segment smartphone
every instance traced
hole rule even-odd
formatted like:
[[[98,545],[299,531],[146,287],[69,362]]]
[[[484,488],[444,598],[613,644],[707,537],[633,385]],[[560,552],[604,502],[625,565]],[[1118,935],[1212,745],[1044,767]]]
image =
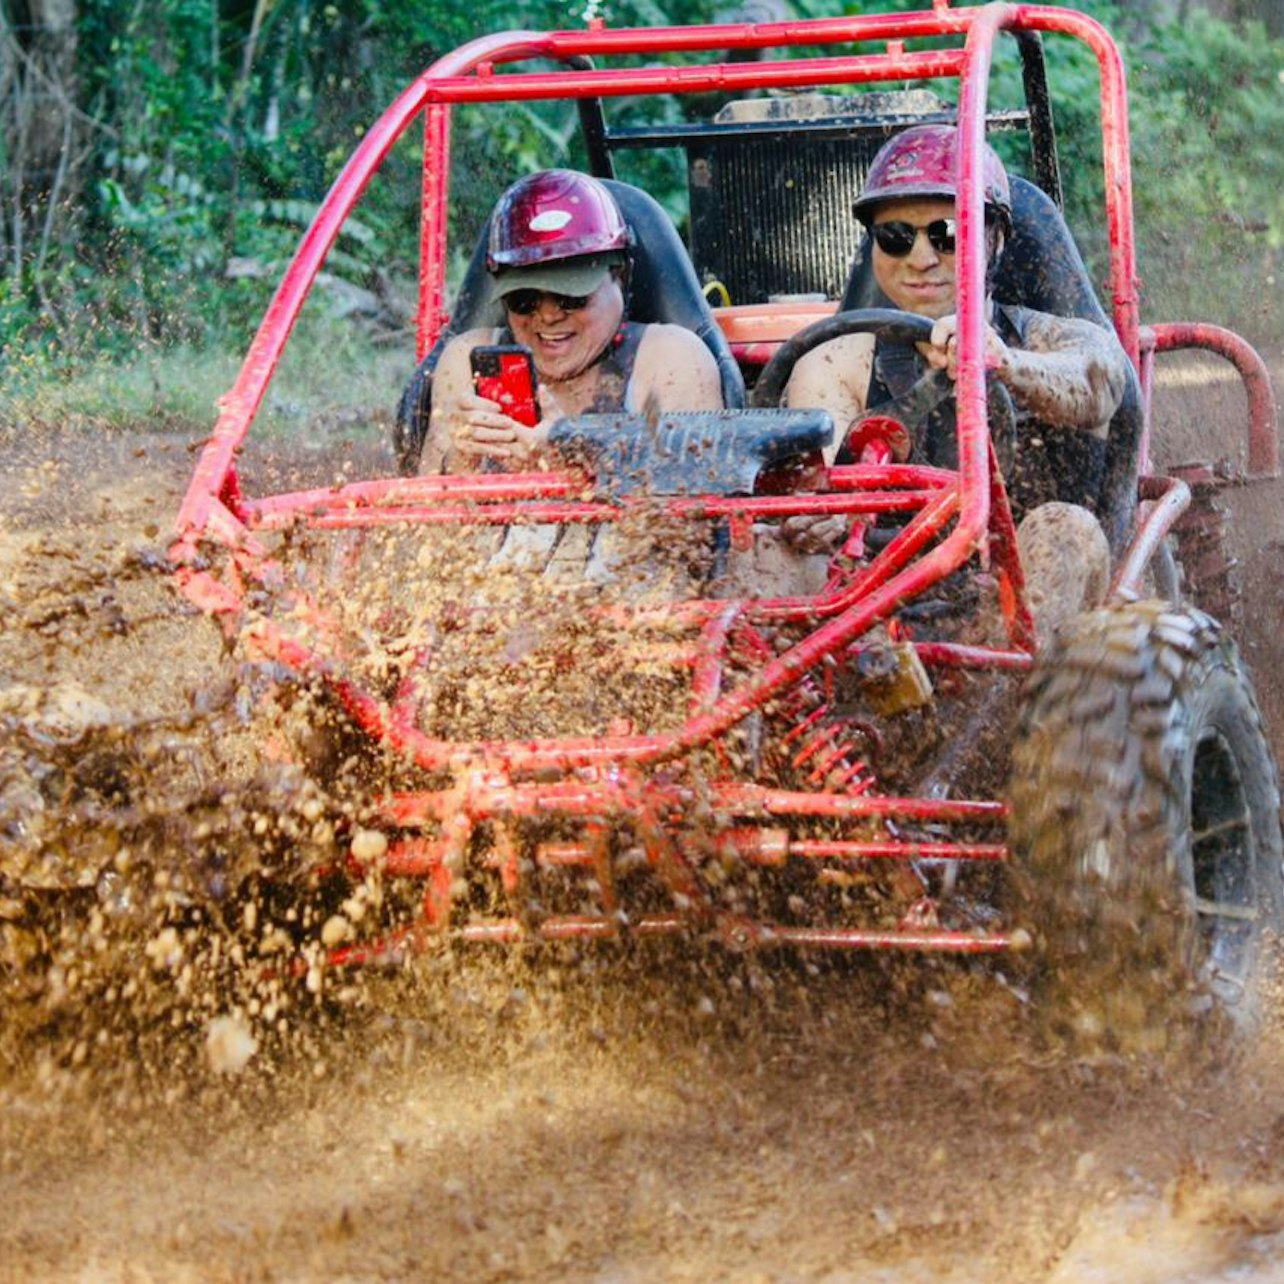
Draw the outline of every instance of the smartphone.
[[[514,345],[482,345],[472,349],[470,357],[473,380],[478,395],[497,402],[505,413],[518,422],[532,427],[539,422],[540,412],[537,397],[537,379],[532,354],[527,348]]]

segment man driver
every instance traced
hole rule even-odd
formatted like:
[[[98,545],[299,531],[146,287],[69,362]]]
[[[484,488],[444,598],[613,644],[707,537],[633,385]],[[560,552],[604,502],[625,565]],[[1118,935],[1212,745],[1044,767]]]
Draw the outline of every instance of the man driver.
[[[987,301],[986,359],[995,379],[1009,391],[1017,416],[1016,468],[1007,481],[1017,511],[1027,510],[1018,532],[1030,603],[1041,640],[1062,620],[1101,599],[1109,576],[1109,550],[1099,525],[1088,509],[1104,475],[1106,433],[1126,387],[1126,355],[1114,334],[1095,323]],[[912,127],[889,139],[871,163],[866,185],[853,210],[869,232],[874,278],[893,307],[934,320],[929,342],[912,345],[886,343],[870,334],[852,334],[821,344],[798,361],[786,392],[787,405],[828,409],[839,431],[829,456],[840,460],[848,424],[896,398],[931,368],[956,376],[957,344],[955,249],[957,131],[953,126],[933,124]],[[1010,180],[997,156],[987,145],[983,158],[986,234],[991,277],[1011,228]],[[898,457],[953,466],[955,445],[952,398],[947,397],[916,443],[899,442]],[[802,550],[836,544],[846,532],[834,519],[793,519],[785,533]],[[1067,576],[1067,567],[1078,563],[1079,573]]]

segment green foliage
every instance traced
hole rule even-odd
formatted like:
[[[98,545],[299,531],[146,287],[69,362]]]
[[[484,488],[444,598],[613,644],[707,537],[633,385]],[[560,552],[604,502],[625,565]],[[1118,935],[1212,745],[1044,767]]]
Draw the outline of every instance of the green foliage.
[[[150,428],[198,434],[209,429],[212,406],[235,381],[241,354],[232,348],[214,349],[175,343],[137,349],[125,358],[105,350],[74,363],[63,363],[54,374],[38,352],[13,362],[0,389],[0,431],[47,426],[112,431],[146,423]],[[413,356],[409,342],[371,346],[366,336],[345,320],[313,315],[289,347],[256,427],[270,432],[296,432],[304,415],[313,438],[326,427],[342,435],[387,442],[388,420],[372,421],[369,407],[389,406],[389,389],[398,387]]]
[[[1150,292],[1166,295],[1176,309],[1207,316],[1211,300],[1223,308],[1229,298],[1244,295],[1244,315],[1235,319],[1252,333],[1276,332],[1280,323],[1279,291],[1271,288],[1281,268],[1284,243],[1284,151],[1278,144],[1284,133],[1284,41],[1270,41],[1260,25],[1241,32],[1196,10],[1182,23],[1174,22],[1147,33],[1136,49],[1134,92],[1147,107],[1134,113],[1133,130],[1139,234],[1143,254],[1149,258]]]
[[[1284,41],[1270,40],[1259,23],[1239,28],[1194,6],[1179,20],[1171,11],[1091,0],[1073,6],[1099,19],[1118,40],[1127,70],[1135,215],[1145,319],[1205,318],[1242,328],[1251,339],[1276,339],[1284,319],[1284,307],[1273,285],[1279,273],[1284,242],[1284,152],[1276,142],[1284,133]],[[1099,73],[1094,59],[1081,42],[1052,38],[1047,42],[1068,217],[1097,280],[1105,280],[1107,249],[1102,197]]]
[[[545,0],[476,0],[472,5],[426,5],[399,0],[351,0],[320,5],[313,0],[81,0],[77,30],[78,88],[86,114],[100,121],[80,195],[74,240],[60,246],[38,269],[7,276],[0,311],[5,352],[54,368],[103,349],[124,355],[147,343],[202,343],[251,328],[304,225],[363,133],[412,78],[438,57],[486,31],[578,27],[591,10],[622,24],[708,20],[711,6],[703,0],[585,0],[581,7]],[[453,140],[456,161],[451,230],[467,243],[505,181],[541,164],[582,163],[575,107],[566,102],[458,111]],[[360,213],[368,237],[351,225],[328,267],[362,286],[381,274],[413,274],[417,260],[420,140],[414,130],[389,156]],[[675,192],[681,176],[670,163],[644,176]]]

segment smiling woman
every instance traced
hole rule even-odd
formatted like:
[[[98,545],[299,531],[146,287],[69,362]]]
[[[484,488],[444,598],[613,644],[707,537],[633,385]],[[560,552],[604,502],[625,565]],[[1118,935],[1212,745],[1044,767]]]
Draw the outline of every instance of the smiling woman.
[[[527,273],[506,274],[495,282],[507,316],[509,329],[518,342],[531,350],[543,382],[557,386],[566,411],[586,409],[594,388],[585,379],[623,322],[624,302],[621,280],[625,265],[622,253],[610,256],[590,256],[551,265],[538,274],[539,285],[523,284],[509,290],[508,274],[528,281]]]
[[[542,171],[516,182],[501,198],[493,215],[487,261],[492,296],[504,307],[505,325],[467,331],[447,345],[437,371],[433,410],[423,454],[423,472],[470,471],[479,467],[522,467],[544,455],[553,422],[592,411],[718,409],[723,403],[719,373],[708,347],[692,332],[671,324],[639,324],[628,319],[632,235],[612,195],[600,182],[574,171]],[[539,421],[532,427],[519,422],[474,387],[470,361],[474,348],[495,343],[520,345],[530,351],[538,379]]]

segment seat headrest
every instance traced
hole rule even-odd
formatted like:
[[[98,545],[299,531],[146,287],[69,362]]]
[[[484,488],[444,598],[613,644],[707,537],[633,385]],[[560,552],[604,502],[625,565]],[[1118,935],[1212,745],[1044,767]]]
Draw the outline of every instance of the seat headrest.
[[[1086,266],[1058,206],[1046,193],[1025,178],[1012,178],[1012,231],[996,273],[993,289],[995,300],[1061,316],[1078,317],[1109,326],[1110,322],[1092,286]]]

